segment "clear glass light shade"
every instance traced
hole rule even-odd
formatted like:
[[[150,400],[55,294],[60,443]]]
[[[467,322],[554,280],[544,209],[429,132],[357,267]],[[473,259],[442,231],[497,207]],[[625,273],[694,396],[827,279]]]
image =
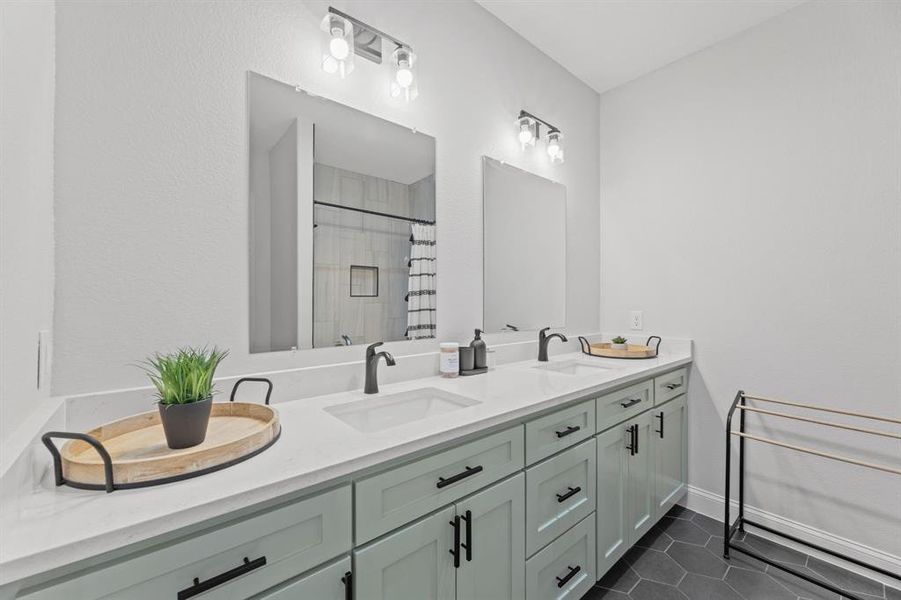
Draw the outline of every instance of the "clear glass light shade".
[[[537,122],[528,117],[522,117],[517,119],[518,135],[518,139],[523,150],[528,146],[534,146],[538,137]]]
[[[403,98],[407,103],[418,98],[417,56],[410,48],[401,46],[397,48],[392,54],[391,65],[392,63],[392,75],[390,87],[392,97],[399,98]]]
[[[353,71],[355,55],[353,26],[351,22],[339,16],[329,13],[323,20],[320,28],[324,32],[322,58],[321,66],[324,71],[330,74],[337,74],[343,79]]]
[[[552,131],[548,133],[547,152],[552,163],[560,163],[564,162],[563,134],[558,131]]]

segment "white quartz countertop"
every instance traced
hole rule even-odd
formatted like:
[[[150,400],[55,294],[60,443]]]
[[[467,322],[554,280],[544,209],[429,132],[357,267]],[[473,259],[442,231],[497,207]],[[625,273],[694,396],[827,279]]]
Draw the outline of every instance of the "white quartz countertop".
[[[429,387],[461,395],[480,402],[472,406],[376,432],[362,433],[326,412],[322,408],[368,398],[377,399],[377,395],[365,396],[360,390],[276,404],[283,427],[280,440],[260,455],[227,469],[191,479],[155,487],[106,493],[53,486],[51,473],[46,473],[39,484],[0,505],[0,586],[182,528],[207,519],[227,516],[230,512],[318,485],[345,480],[356,472],[491,427],[521,420],[528,415],[630,382],[641,380],[691,362],[690,349],[647,360],[629,361],[589,358],[577,353],[552,357],[552,362],[587,361],[612,367],[583,375],[572,375],[537,368],[534,360],[500,366],[483,375],[450,379],[431,377],[382,386],[380,396]]]

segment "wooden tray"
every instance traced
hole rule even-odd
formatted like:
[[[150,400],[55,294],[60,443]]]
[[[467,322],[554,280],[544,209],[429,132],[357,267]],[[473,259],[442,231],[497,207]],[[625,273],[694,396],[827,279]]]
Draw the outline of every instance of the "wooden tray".
[[[123,489],[155,485],[197,476],[227,467],[247,459],[263,451],[276,441],[281,431],[277,412],[268,405],[237,402],[213,403],[207,434],[204,443],[190,448],[173,450],[167,446],[157,410],[125,418],[102,426],[83,434],[54,434],[54,437],[66,437],[73,438],[62,447],[60,454],[61,474],[65,483],[73,487],[88,489]],[[111,462],[112,487],[107,477]]]
[[[613,349],[611,342],[588,343],[588,340],[580,336],[579,339],[583,353],[593,356],[623,359],[640,359],[655,358],[658,352],[661,339],[657,336],[648,337],[647,344],[651,344],[651,340],[657,339],[657,344],[653,347],[649,345],[627,344],[625,349]]]

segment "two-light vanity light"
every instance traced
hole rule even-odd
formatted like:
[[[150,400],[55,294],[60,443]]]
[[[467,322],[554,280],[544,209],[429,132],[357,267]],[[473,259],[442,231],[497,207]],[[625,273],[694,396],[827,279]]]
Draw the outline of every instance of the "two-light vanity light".
[[[547,129],[546,138],[546,150],[552,163],[564,163],[563,133],[556,127],[522,109],[516,120],[519,141],[523,150],[529,147],[534,147],[541,136],[541,125]]]
[[[379,65],[382,61],[382,39],[386,39],[395,46],[391,56],[391,76],[389,89],[391,97],[402,98],[408,103],[418,97],[417,57],[410,46],[348,15],[331,7],[320,25],[324,35],[321,67],[325,72],[338,75],[343,79],[354,70],[356,56],[361,56]]]

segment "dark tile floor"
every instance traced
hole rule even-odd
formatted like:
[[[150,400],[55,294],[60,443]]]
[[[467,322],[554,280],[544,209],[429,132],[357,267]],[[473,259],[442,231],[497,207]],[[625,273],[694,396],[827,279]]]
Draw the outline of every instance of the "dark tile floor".
[[[735,551],[728,561],[722,558],[723,530],[721,522],[677,505],[617,563],[581,600],[843,600],[843,597]],[[867,600],[901,600],[901,592],[803,553],[748,533],[737,536],[738,543],[799,570],[827,580],[840,588]]]

